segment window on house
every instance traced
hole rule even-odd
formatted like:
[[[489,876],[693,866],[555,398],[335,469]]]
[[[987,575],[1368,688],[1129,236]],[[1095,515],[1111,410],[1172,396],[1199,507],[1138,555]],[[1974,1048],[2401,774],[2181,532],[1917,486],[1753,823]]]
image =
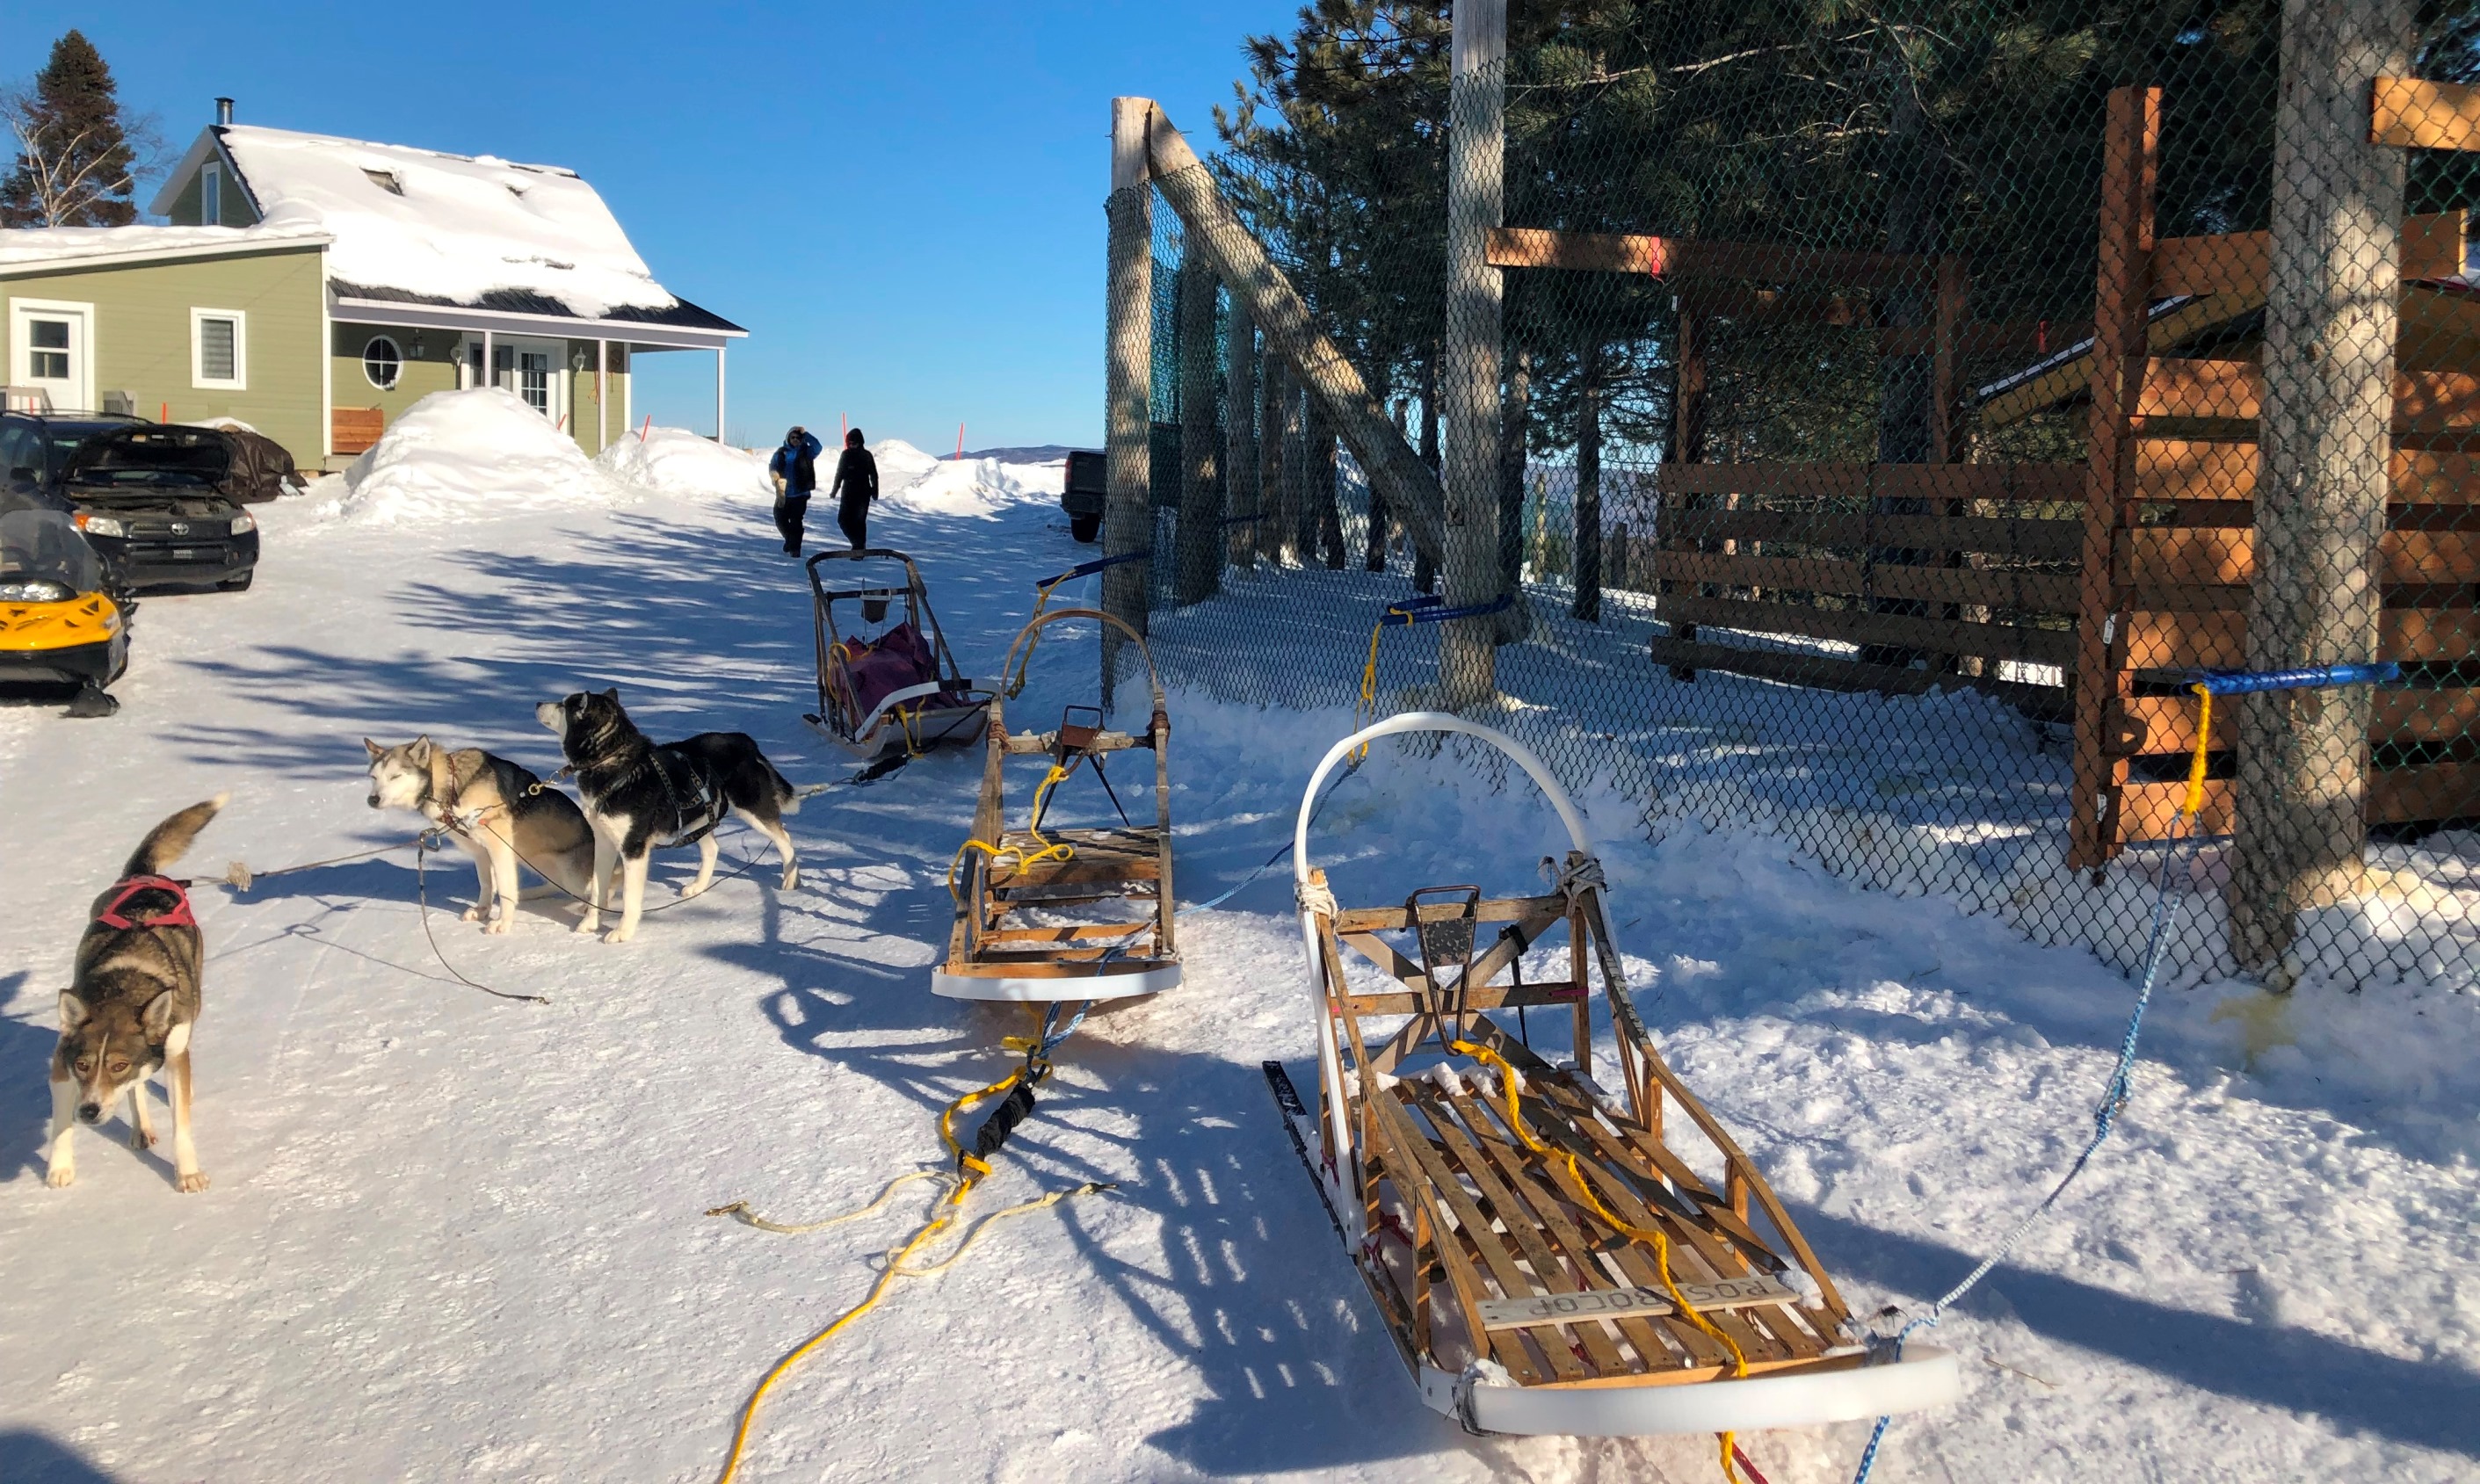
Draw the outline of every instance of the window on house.
[[[364,372],[371,385],[380,390],[396,389],[400,376],[402,356],[399,345],[387,336],[376,336],[367,343],[362,359]]]
[[[220,164],[209,163],[202,167],[200,174],[200,219],[203,224],[217,225],[221,223],[220,202],[222,180],[222,173]]]
[[[517,366],[520,397],[536,412],[548,418],[552,415],[553,361],[549,353],[529,350],[520,352]]]
[[[192,309],[194,387],[209,389],[241,390],[245,388],[245,317],[243,312],[212,309]]]
[[[30,380],[68,380],[71,373],[70,326],[66,320],[35,318],[28,324]]]
[[[404,194],[400,178],[393,171],[364,167],[363,172],[372,183],[390,193],[400,196]]]

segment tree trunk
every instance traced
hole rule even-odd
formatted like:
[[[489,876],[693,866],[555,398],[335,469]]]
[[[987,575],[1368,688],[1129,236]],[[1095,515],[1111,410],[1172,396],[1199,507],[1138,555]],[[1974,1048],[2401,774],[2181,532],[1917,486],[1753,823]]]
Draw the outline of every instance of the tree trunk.
[[[2374,660],[2381,641],[2378,554],[2388,498],[2405,154],[2368,141],[2372,79],[2408,72],[2414,19],[2409,0],[2285,0],[2273,174],[2271,241],[2248,665],[2260,670]],[[2371,692],[2361,685],[2341,690],[2277,692],[2244,697],[2240,719],[2231,903],[2235,949],[2242,968],[2286,989],[2297,972],[2287,958],[2301,912],[2347,902],[2363,891]]]
[[[1175,601],[1183,605],[1201,601],[1220,591],[1221,493],[1217,463],[1216,278],[1201,256],[1190,255],[1178,269],[1175,303],[1180,391],[1181,477],[1175,545]]]
[[[1314,546],[1313,517],[1309,495],[1312,473],[1309,462],[1310,445],[1305,420],[1306,408],[1312,400],[1287,374],[1283,418],[1282,537],[1286,545],[1285,559],[1304,567],[1311,564]]]
[[[1581,352],[1579,378],[1579,420],[1571,554],[1574,577],[1573,616],[1580,621],[1599,623],[1601,595],[1602,501],[1601,498],[1602,451],[1601,404],[1603,395],[1604,350],[1597,338],[1589,340]]]
[[[1106,501],[1103,547],[1107,556],[1144,550],[1151,548],[1150,456],[1152,188],[1148,179],[1146,130],[1151,105],[1143,98],[1119,97],[1112,100],[1112,192],[1107,205]],[[1104,570],[1102,606],[1142,633],[1146,624],[1146,563],[1128,562]],[[1100,696],[1106,708],[1111,704],[1121,643],[1110,626],[1103,626]]]
[[[1260,511],[1257,462],[1255,350],[1253,323],[1239,294],[1228,295],[1226,360],[1227,369],[1223,479],[1227,525],[1225,528],[1226,558],[1230,565],[1244,569],[1253,566],[1256,521]]]
[[[1485,258],[1485,233],[1503,224],[1507,0],[1455,0],[1452,28],[1448,189],[1446,336],[1441,392],[1446,427],[1444,595],[1449,607],[1485,605],[1500,597],[1497,505],[1503,345],[1503,276]],[[1495,650],[1501,622],[1493,615],[1447,621],[1440,650],[1441,702],[1456,710],[1488,704],[1496,699]]]
[[[1915,85],[1899,64],[1889,127],[1892,166],[1900,180],[1887,207],[1886,243],[1889,253],[1925,255],[1937,249],[1944,191],[1944,152],[1930,139]],[[1880,401],[1876,454],[1880,464],[1923,464],[1932,457],[1933,355],[1922,352],[1885,356],[1879,362]],[[1883,321],[1894,328],[1928,325],[1934,300],[1933,259],[1922,255],[1917,273],[1883,292],[1880,299]],[[1920,652],[1899,646],[1863,645],[1861,662],[1905,668],[1921,657]],[[1925,502],[1913,497],[1873,499],[1872,508],[1879,515],[1925,514]],[[1925,605],[1912,600],[1873,599],[1866,603],[1868,611],[1911,616],[1924,614]],[[1926,553],[1908,549],[1873,549],[1869,565],[1919,563]],[[1872,583],[1864,575],[1864,594]]]
[[[1254,528],[1257,554],[1263,559],[1279,565],[1291,558],[1292,508],[1287,499],[1287,417],[1289,402],[1289,382],[1279,358],[1270,355],[1264,360],[1260,381],[1259,448],[1258,471],[1260,518]]]
[[[1498,493],[1498,557],[1501,590],[1514,600],[1501,617],[1497,636],[1502,645],[1523,639],[1529,629],[1529,611],[1522,601],[1523,516],[1528,470],[1533,356],[1530,348],[1517,348],[1509,372],[1503,405]]]
[[[1329,569],[1343,570],[1345,553],[1339,518],[1337,448],[1336,436],[1319,398],[1305,398],[1304,432],[1305,447],[1306,498],[1302,540],[1304,564],[1308,560],[1312,548]]]
[[[1420,411],[1417,450],[1421,461],[1435,473],[1441,470],[1439,446],[1440,419],[1438,404],[1437,347],[1434,343],[1418,365],[1418,400]],[[1436,591],[1437,564],[1415,550],[1413,581],[1417,592],[1427,594]]]
[[[1390,518],[1382,493],[1373,484],[1368,493],[1368,517],[1365,546],[1364,570],[1371,573],[1384,572],[1391,544]],[[1408,418],[1408,404],[1400,399],[1391,404],[1391,417],[1400,435],[1406,430]]]

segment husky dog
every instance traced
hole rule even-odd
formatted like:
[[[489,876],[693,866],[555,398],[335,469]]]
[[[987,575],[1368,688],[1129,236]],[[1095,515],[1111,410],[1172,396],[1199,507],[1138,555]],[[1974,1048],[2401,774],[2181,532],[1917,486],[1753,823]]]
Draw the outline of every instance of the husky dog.
[[[452,836],[475,859],[478,883],[477,905],[462,915],[466,921],[483,921],[489,934],[509,932],[521,898],[562,892],[585,902],[595,852],[594,836],[577,804],[520,765],[478,749],[451,751],[437,746],[425,734],[408,743],[387,748],[364,738],[370,756],[370,807],[414,809]],[[520,862],[543,876],[550,885],[520,893]]]
[[[132,1147],[142,1151],[157,1142],[144,1087],[147,1077],[165,1070],[173,1121],[174,1160],[179,1190],[192,1193],[208,1188],[192,1140],[190,1039],[201,1009],[202,938],[183,886],[160,874],[180,857],[229,798],[222,793],[169,816],[145,836],[116,881],[97,898],[75,952],[73,985],[60,994],[61,1036],[49,1071],[53,1104],[46,1180],[51,1187],[68,1187],[76,1178],[72,1135],[75,1123],[100,1124],[124,1093],[129,1098]]]
[[[707,732],[671,745],[656,745],[629,720],[613,688],[538,704],[537,719],[559,737],[597,841],[588,906],[576,932],[596,932],[614,861],[622,872],[622,920],[606,940],[616,943],[632,939],[638,923],[651,851],[659,845],[698,844],[701,869],[682,897],[697,896],[710,885],[718,852],[711,832],[728,815],[738,815],[773,841],[785,867],[780,887],[788,892],[797,885],[797,862],[780,816],[797,812],[799,795],[744,732]]]

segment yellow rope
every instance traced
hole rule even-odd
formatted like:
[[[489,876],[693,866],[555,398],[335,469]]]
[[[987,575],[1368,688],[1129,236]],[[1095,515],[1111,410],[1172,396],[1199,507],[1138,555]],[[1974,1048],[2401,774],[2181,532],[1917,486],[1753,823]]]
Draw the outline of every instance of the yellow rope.
[[[745,1402],[717,1484],[732,1484],[739,1467],[759,1405],[775,1383],[805,1357],[877,1305],[898,1278],[932,1275],[952,1266],[995,1221],[1046,1208],[1068,1198],[1111,1188],[1107,1182],[1092,1182],[995,1212],[971,1228],[955,1250],[937,1262],[915,1267],[908,1261],[958,1219],[964,1201],[991,1169],[989,1163],[965,1150],[955,1137],[953,1123],[959,1113],[989,1098],[1011,1090],[1029,1071],[1022,1065],[1003,1078],[949,1103],[940,1118],[940,1135],[964,1173],[950,1177],[943,1171],[917,1171],[892,1180],[876,1201],[859,1211],[807,1225],[770,1223],[749,1212],[745,1201],[713,1209],[708,1215],[734,1215],[749,1224],[775,1232],[815,1231],[878,1211],[897,1188],[917,1178],[945,1178],[954,1183],[931,1218],[889,1255],[888,1264],[863,1301],[786,1354],[766,1372]]]
[[[1040,849],[1029,856],[1017,849],[995,845],[978,838],[970,838],[962,845],[951,861],[947,882],[952,900],[961,905],[962,899],[957,877],[969,853],[978,850],[989,856],[995,866],[1002,857],[1014,857],[1019,871],[1046,859],[1073,859],[1073,848],[1063,842],[1053,843],[1029,824],[1028,832]],[[1044,801],[1049,789],[1069,776],[1064,766],[1054,763],[1042,784],[1037,786],[1030,820],[1037,821],[1041,818]]]
[[[1354,721],[1354,730],[1357,731],[1364,725],[1361,719],[1365,712],[1374,717],[1376,704],[1377,665],[1380,638],[1385,626],[1382,619],[1373,627]],[[1366,757],[1370,745],[1364,742],[1350,759],[1356,764]]]
[[[1451,1052],[1473,1057],[1498,1069],[1509,1123],[1522,1143],[1537,1155],[1563,1160],[1575,1188],[1593,1212],[1609,1225],[1632,1239],[1650,1242],[1655,1251],[1659,1278],[1680,1316],[1726,1349],[1733,1359],[1735,1379],[1747,1376],[1747,1360],[1738,1343],[1705,1318],[1685,1298],[1672,1276],[1667,1237],[1659,1230],[1635,1226],[1613,1213],[1594,1191],[1574,1153],[1546,1146],[1528,1131],[1521,1114],[1514,1068],[1502,1056],[1486,1047],[1458,1038],[1447,1043]],[[1720,1461],[1725,1479],[1740,1484],[1732,1454],[1736,1432],[1718,1433]]]
[[[2212,692],[2205,685],[2199,682],[2191,687],[2200,700],[2197,737],[2192,754],[2183,811],[2192,819],[2200,814],[2204,796],[2211,718]]]

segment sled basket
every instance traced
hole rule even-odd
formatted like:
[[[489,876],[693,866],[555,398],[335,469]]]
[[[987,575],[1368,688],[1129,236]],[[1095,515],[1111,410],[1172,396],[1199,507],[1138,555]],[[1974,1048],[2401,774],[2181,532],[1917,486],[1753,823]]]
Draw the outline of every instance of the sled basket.
[[[1632,1008],[1583,823],[1556,780],[1520,743],[1450,715],[1416,713],[1388,719],[1335,745],[1313,777],[1295,830],[1295,869],[1318,1035],[1315,1109],[1292,1094],[1287,1072],[1268,1064],[1284,1115],[1383,1322],[1429,1404],[1486,1432],[1615,1436],[1815,1424],[1943,1404],[1960,1394],[1953,1356],[1917,1343],[1895,1362],[1866,1348],[1833,1280],[1751,1161],[1664,1060]],[[1535,779],[1565,824],[1572,847],[1548,894],[1489,897],[1468,887],[1432,888],[1393,906],[1340,907],[1306,853],[1306,822],[1320,787],[1348,751],[1405,730],[1457,732],[1499,748]],[[1597,1010],[1617,1059],[1597,1078],[1593,1053]],[[1547,972],[1523,973],[1525,952],[1549,948]]]
[[[1096,708],[1074,707],[1053,731],[1010,733],[1001,696],[990,698],[986,765],[973,833],[961,855],[953,883],[958,904],[947,960],[933,976],[933,991],[951,998],[1040,1002],[1110,1000],[1158,992],[1178,985],[1181,973],[1175,937],[1168,764],[1169,727],[1164,695],[1144,639],[1124,623],[1093,609],[1068,608],[1042,613],[1019,632],[1004,676],[1043,627],[1065,619],[1089,619],[1118,628],[1145,659],[1150,687],[1150,725],[1139,734],[1103,728]],[[1143,811],[1116,828],[1044,830],[1041,816],[1050,780],[1091,767],[1107,782],[1110,758],[1138,750],[1151,752],[1155,806],[1150,823],[1136,823]],[[1010,763],[1044,763],[1046,782],[1034,790],[1023,829],[1007,829],[1005,782]],[[1098,905],[1134,909],[1119,920],[1028,926],[1029,913]],[[1091,713],[1094,726],[1074,722],[1078,712]]]
[[[962,676],[943,636],[917,565],[906,553],[889,549],[818,552],[806,565],[813,590],[817,707],[802,719],[820,734],[861,761],[969,745],[978,733],[977,720],[990,702],[990,692]],[[829,586],[827,572],[868,571],[859,563],[900,563],[904,577],[897,583],[885,575],[854,578],[852,585]],[[873,632],[869,626],[883,624],[899,599],[902,611],[894,623]]]

